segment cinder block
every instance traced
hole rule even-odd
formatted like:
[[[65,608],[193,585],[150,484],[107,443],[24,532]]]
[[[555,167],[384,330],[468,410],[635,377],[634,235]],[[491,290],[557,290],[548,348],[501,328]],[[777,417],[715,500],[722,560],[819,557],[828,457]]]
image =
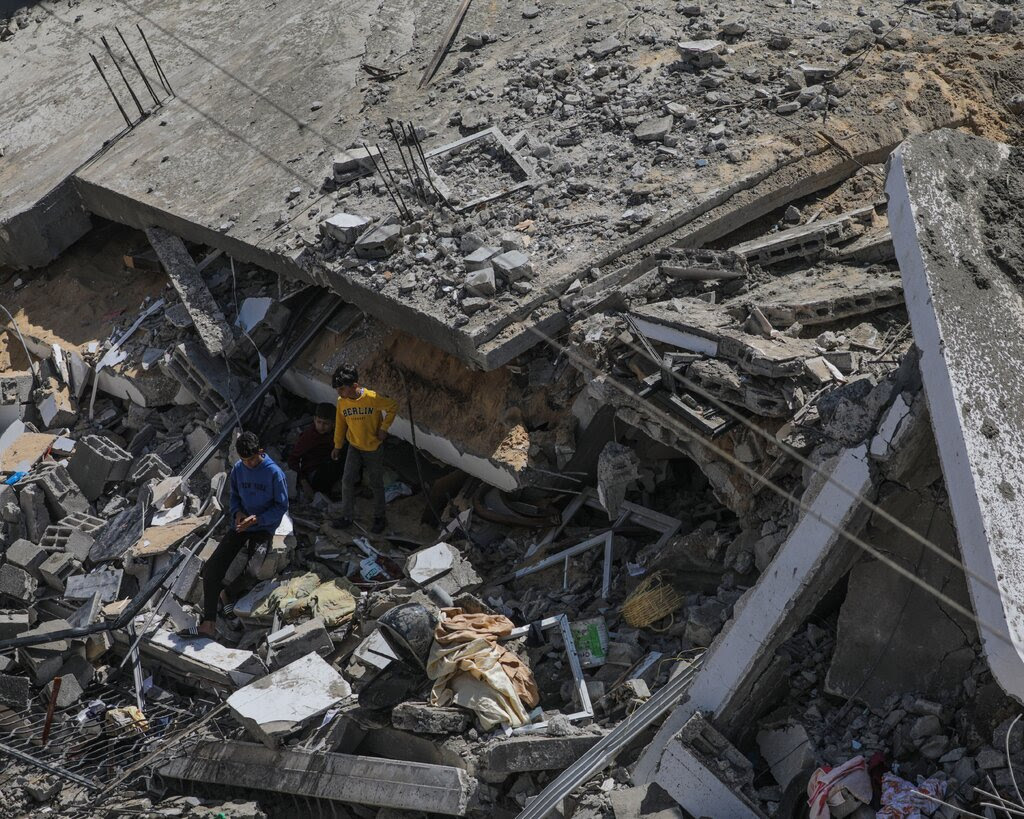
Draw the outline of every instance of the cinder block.
[[[94,537],[106,524],[106,521],[101,518],[82,512],[73,512],[57,522],[63,526],[69,526],[83,533]]]
[[[33,603],[38,586],[37,580],[25,570],[10,563],[0,566],[0,594],[27,604]]]
[[[27,610],[0,610],[0,639],[10,639],[18,636],[29,629],[31,625],[32,617],[31,613]]]
[[[20,485],[36,484],[43,490],[49,511],[54,517],[61,518],[75,512],[88,512],[90,507],[88,501],[71,477],[63,464],[46,463],[36,469],[28,476],[21,481]]]
[[[153,479],[161,480],[171,475],[171,469],[159,456],[152,452],[139,458],[133,466],[129,478],[132,483],[141,484]]]
[[[77,444],[67,467],[70,477],[81,489],[86,498],[93,502],[102,494],[107,483],[124,479],[132,462],[131,454],[110,440],[97,435],[87,435]]]
[[[46,559],[48,552],[42,547],[23,539],[18,539],[6,551],[5,558],[7,562],[26,571],[39,580],[38,568]]]
[[[64,592],[66,579],[81,568],[81,563],[69,553],[59,552],[50,555],[39,568],[40,574],[45,584],[61,593]],[[0,567],[1,574],[4,567]]]
[[[94,542],[94,538],[72,527],[53,524],[47,528],[40,542],[41,546],[49,552],[66,552],[78,560],[83,561],[87,559],[90,550]]]
[[[26,530],[29,540],[38,543],[46,529],[50,525],[51,519],[47,508],[45,493],[41,487],[35,484],[30,484],[19,488],[19,503],[24,516]]]

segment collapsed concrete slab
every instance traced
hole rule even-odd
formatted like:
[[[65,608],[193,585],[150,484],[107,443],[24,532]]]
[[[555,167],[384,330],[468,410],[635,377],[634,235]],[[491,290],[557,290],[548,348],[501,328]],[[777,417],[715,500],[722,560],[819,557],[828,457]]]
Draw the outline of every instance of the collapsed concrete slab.
[[[350,686],[339,673],[316,653],[311,653],[233,693],[227,700],[229,709],[251,734],[270,747],[276,746],[282,738],[349,698],[352,693]]]
[[[162,767],[161,774],[170,779],[245,787],[351,803],[434,814],[465,816],[473,803],[478,783],[463,770],[457,768],[343,754],[286,750],[275,751],[257,743],[230,742],[201,742],[189,756],[174,759]]]
[[[950,499],[971,597],[988,663],[996,680],[1008,694],[1024,701],[1024,543],[1024,510],[1019,502],[1024,489],[1024,362],[1024,306],[1019,277],[1021,182],[1024,177],[1024,154],[1008,146],[954,131],[940,131],[908,140],[893,154],[887,184],[890,224],[915,341],[921,352],[920,369]]]
[[[872,480],[865,445],[842,452],[825,472],[830,481],[821,486],[812,501],[805,492],[805,502],[809,507],[756,584],[736,603],[734,614],[708,650],[684,701],[671,713],[637,763],[633,776],[637,783],[660,781],[661,758],[671,743],[676,757],[686,756],[674,738],[698,711],[715,715],[717,726],[725,730],[781,643],[850,565],[855,547],[839,534],[843,531],[856,533],[863,523],[864,511],[859,498],[871,492]],[[705,814],[703,802],[680,801],[681,806],[697,815]]]

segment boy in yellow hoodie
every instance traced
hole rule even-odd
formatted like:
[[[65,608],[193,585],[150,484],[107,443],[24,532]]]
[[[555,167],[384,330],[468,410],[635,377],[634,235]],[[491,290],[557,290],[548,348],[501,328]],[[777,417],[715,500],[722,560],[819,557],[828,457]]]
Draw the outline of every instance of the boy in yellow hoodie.
[[[397,402],[358,385],[358,370],[352,365],[345,364],[338,367],[332,376],[332,383],[338,394],[332,458],[339,461],[346,441],[348,445],[342,480],[342,517],[336,524],[347,529],[353,522],[355,487],[361,470],[373,493],[374,503],[374,514],[371,532],[380,534],[385,528],[385,496],[383,482],[383,454],[379,448],[396,416]]]

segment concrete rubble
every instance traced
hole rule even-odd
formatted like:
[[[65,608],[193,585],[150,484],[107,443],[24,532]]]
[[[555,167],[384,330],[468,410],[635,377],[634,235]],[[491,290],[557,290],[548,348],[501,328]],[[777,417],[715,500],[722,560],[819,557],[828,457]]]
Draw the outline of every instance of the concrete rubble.
[[[1014,773],[1024,762],[1020,477],[1023,170],[1020,11],[988,3],[590,4],[351,4],[342,10],[305,1],[254,8],[227,0],[212,15],[191,15],[145,0],[138,7],[0,8],[0,466],[0,814],[74,816],[449,816],[584,819],[806,816],[950,816],[1021,812]],[[314,488],[301,466],[287,467],[288,514],[266,544],[233,560],[213,636],[189,635],[202,617],[205,568],[227,532],[236,437],[250,429],[283,468],[319,405],[336,401],[331,374],[343,363],[399,407],[382,451],[387,525],[369,532],[370,492],[357,484],[354,527],[344,528],[340,478]],[[93,64],[93,40],[115,45]]]

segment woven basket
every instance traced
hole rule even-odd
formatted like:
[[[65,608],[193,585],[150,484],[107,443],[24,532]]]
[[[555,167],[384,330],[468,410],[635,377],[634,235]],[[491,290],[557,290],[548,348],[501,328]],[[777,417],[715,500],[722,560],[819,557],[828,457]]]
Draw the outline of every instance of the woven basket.
[[[669,584],[664,581],[660,573],[654,573],[643,581],[625,600],[620,610],[626,622],[633,627],[646,627],[673,614],[683,603],[684,597]]]

